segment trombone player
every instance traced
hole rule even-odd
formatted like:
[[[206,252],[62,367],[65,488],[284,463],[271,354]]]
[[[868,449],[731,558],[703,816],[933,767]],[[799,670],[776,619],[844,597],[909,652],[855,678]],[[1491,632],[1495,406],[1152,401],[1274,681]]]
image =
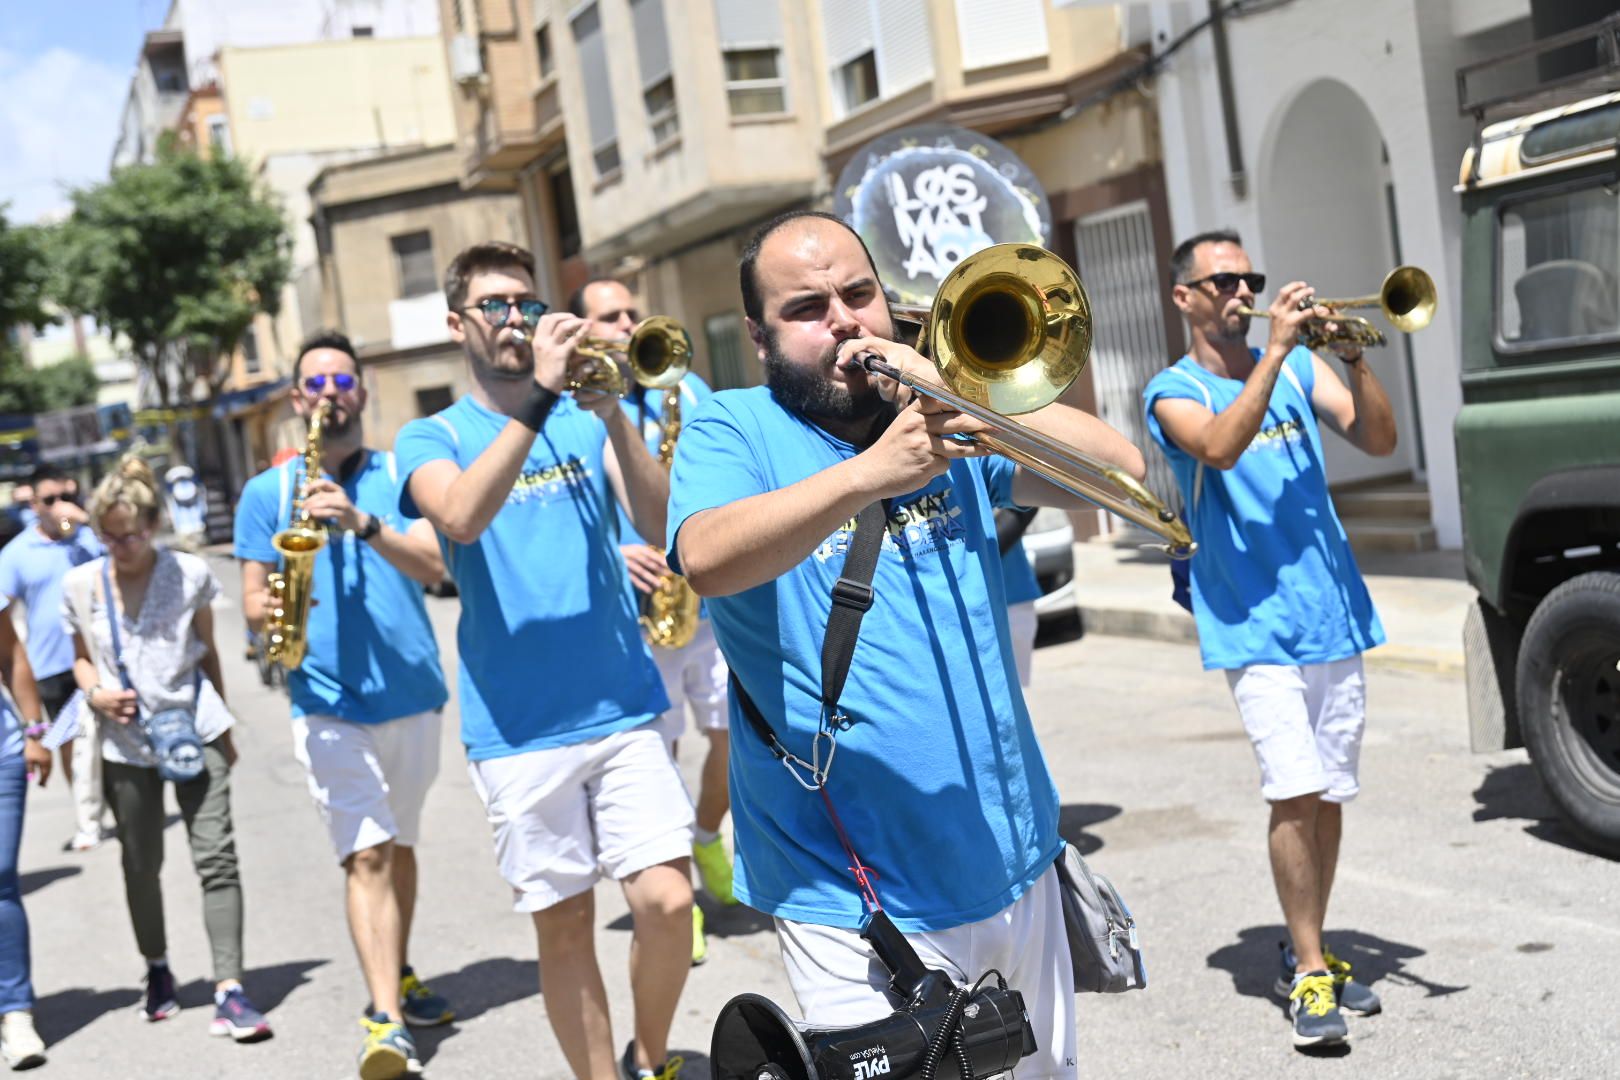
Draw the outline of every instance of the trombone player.
[[[900,341],[873,262],[861,238],[832,214],[795,210],[761,226],[743,252],[738,273],[749,332],[765,368],[765,387],[717,393],[686,429],[676,453],[668,534],[669,564],[707,598],[718,640],[743,692],[790,751],[808,760],[819,728],[822,650],[832,586],[841,577],[853,517],[881,499],[889,503],[869,607],[840,702],[854,723],[842,727],[826,790],[858,852],[875,871],[884,909],[927,963],[968,982],[994,966],[1024,995],[1040,1050],[1019,1068],[1020,1077],[1076,1076],[1072,974],[1053,862],[1063,848],[1057,830],[1059,800],[1024,704],[1008,636],[993,506],[1086,505],[1039,476],[952,436],[985,433],[989,426],[855,365],[857,353],[876,353],[905,374],[940,383],[936,367]],[[819,1026],[863,1023],[887,1015],[895,1005],[872,979],[876,954],[859,934],[864,906],[842,845],[816,794],[791,782],[748,722],[733,691],[731,762],[737,896],[775,919],[786,972],[805,1018]],[[1141,452],[1094,416],[1057,402],[1019,419],[1140,479],[1145,472]]]
[[[1277,992],[1289,999],[1294,1043],[1299,1048],[1340,1043],[1349,1036],[1343,1013],[1366,1015],[1380,1010],[1378,995],[1350,978],[1348,965],[1328,951],[1321,935],[1342,832],[1342,807],[1358,792],[1358,758],[1366,714],[1361,654],[1386,639],[1326,487],[1319,423],[1368,454],[1387,457],[1397,445],[1390,399],[1364,358],[1358,332],[1342,330],[1304,281],[1285,284],[1269,308],[1269,338],[1263,350],[1247,344],[1253,302],[1264,285],[1234,231],[1213,231],[1187,238],[1172,254],[1172,298],[1185,317],[1191,340],[1189,353],[1150,381],[1144,392],[1148,428],[1174,468],[1199,553],[1190,563],[1192,604],[1205,668],[1224,670],[1260,767],[1262,796],[1270,803],[1269,848],[1273,877],[1291,940],[1282,945]],[[1344,382],[1323,358],[1299,343],[1303,332],[1324,338],[1343,369]]]

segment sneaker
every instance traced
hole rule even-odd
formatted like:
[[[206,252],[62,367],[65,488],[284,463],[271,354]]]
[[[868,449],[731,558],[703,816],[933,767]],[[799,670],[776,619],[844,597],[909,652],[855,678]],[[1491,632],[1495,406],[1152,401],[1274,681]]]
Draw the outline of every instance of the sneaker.
[[[216,993],[216,1011],[210,1026],[210,1034],[216,1036],[228,1036],[240,1043],[255,1042],[270,1038],[273,1033],[265,1015],[254,1006],[240,986],[235,986],[220,994]]]
[[[680,1056],[673,1056],[655,1070],[642,1069],[635,1064],[634,1051],[635,1045],[633,1040],[628,1043],[620,1064],[619,1070],[622,1080],[678,1080],[678,1075],[684,1064],[684,1058]]]
[[[66,850],[77,853],[87,852],[99,847],[103,840],[102,835],[98,832],[89,832],[77,831],[64,847]]]
[[[175,980],[167,964],[149,965],[146,980],[146,998],[139,1011],[147,1022],[156,1022],[170,1018],[181,1009],[176,997]]]
[[[454,1011],[447,1000],[434,992],[418,978],[410,967],[402,968],[401,989],[401,1008],[404,1022],[413,1027],[429,1027],[444,1024],[454,1019]]]
[[[412,1036],[404,1026],[380,1013],[360,1021],[367,1034],[358,1057],[358,1069],[361,1080],[394,1080],[405,1075],[421,1072],[422,1068]]]
[[[694,902],[692,907],[693,919],[692,958],[691,962],[693,967],[699,966],[706,961],[708,953],[704,928],[704,915],[700,906]]]
[[[31,1012],[27,1010],[17,1010],[0,1015],[0,1057],[11,1070],[21,1070],[37,1067],[46,1063],[45,1046],[35,1030]]]
[[[1349,1032],[1334,996],[1332,976],[1324,969],[1312,972],[1299,973],[1292,980],[1289,1011],[1293,1022],[1293,1043],[1297,1049],[1338,1044],[1348,1040]]]
[[[703,888],[720,903],[725,906],[733,906],[739,903],[733,892],[733,868],[722,837],[718,836],[706,844],[693,843],[693,857],[698,869]]]
[[[1381,1012],[1381,1001],[1378,994],[1362,983],[1356,982],[1350,974],[1351,965],[1335,956],[1330,950],[1324,950],[1327,971],[1333,976],[1335,997],[1341,1011],[1346,1014],[1359,1017],[1372,1015]],[[1286,942],[1280,944],[1281,968],[1274,990],[1280,996],[1286,997],[1291,994],[1297,959]]]

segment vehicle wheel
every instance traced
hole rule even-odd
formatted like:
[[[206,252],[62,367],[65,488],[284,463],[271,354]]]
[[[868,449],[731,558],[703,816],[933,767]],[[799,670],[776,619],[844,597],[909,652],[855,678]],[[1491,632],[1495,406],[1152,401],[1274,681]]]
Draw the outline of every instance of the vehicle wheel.
[[[1620,574],[1596,571],[1566,581],[1542,600],[1526,627],[1517,667],[1517,696],[1523,739],[1550,794],[1577,833],[1595,849],[1620,857]]]

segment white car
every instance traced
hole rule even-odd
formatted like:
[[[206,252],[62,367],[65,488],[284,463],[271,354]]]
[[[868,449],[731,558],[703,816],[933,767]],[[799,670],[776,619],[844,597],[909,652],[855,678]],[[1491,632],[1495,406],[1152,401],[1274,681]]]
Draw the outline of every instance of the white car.
[[[1041,595],[1034,603],[1038,619],[1043,623],[1072,619],[1075,613],[1073,544],[1075,535],[1066,511],[1048,507],[1039,509],[1023,534],[1022,544],[1041,588]]]

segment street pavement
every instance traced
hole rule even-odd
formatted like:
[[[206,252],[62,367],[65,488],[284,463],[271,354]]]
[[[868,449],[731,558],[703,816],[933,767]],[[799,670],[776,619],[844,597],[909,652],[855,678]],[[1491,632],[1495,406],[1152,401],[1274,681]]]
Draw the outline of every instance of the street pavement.
[[[1470,755],[1461,679],[1445,672],[1372,670],[1362,796],[1348,811],[1344,852],[1329,920],[1331,945],[1385,998],[1385,1015],[1353,1020],[1349,1052],[1324,1059],[1294,1052],[1283,1010],[1269,995],[1281,931],[1267,863],[1255,768],[1221,676],[1200,671],[1195,646],[1093,635],[1040,648],[1030,704],[1064,803],[1063,831],[1120,890],[1138,918],[1151,980],[1146,992],[1078,998],[1082,1076],[1540,1078],[1620,1076],[1620,1041],[1611,991],[1620,962],[1620,866],[1579,850],[1555,818],[1521,752]],[[58,780],[31,798],[22,854],[23,888],[32,928],[38,1028],[51,1046],[47,1077],[353,1077],[364,994],[343,921],[341,878],[291,752],[284,698],[265,690],[242,658],[240,610],[227,598],[217,618],[230,700],[240,719],[234,802],[247,905],[247,988],[275,1023],[274,1040],[244,1047],[205,1035],[212,1007],[198,891],[177,815],[172,817],[164,878],[172,964],[184,987],[179,1017],[151,1026],[135,1017],[143,971],[125,913],[116,840],[82,856],[60,850],[72,830],[70,800]],[[422,878],[412,960],[426,980],[458,1006],[456,1023],[418,1035],[431,1078],[566,1077],[546,1019],[529,920],[515,914],[493,864],[489,830],[462,763],[451,707],[444,732],[442,773],[429,799],[419,854]],[[767,920],[755,912],[709,906],[710,962],[691,973],[672,1037],[689,1077],[706,1078],[710,1027],[721,1005],[737,992],[760,992],[792,1008]],[[619,1047],[628,1036],[628,917],[616,887],[598,887],[598,941]],[[450,672],[454,670],[455,600],[428,600]],[[689,779],[700,759],[700,739],[687,737],[680,750]],[[214,560],[230,599],[238,592],[234,566]]]

